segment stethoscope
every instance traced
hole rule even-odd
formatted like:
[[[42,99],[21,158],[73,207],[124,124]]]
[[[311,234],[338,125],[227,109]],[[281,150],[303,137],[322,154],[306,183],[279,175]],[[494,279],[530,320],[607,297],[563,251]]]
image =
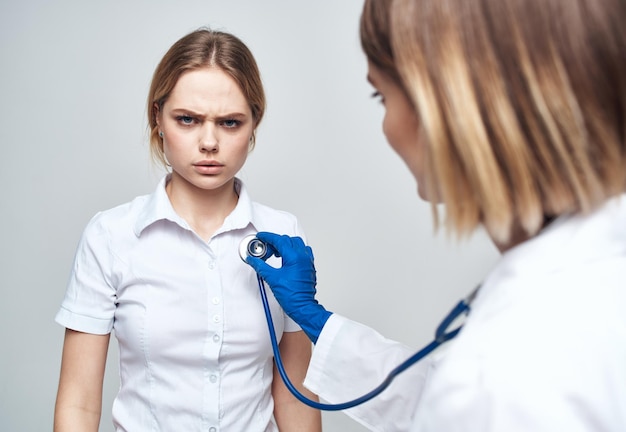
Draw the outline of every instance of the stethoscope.
[[[336,404],[326,404],[311,400],[299,392],[289,379],[284,368],[275,332],[270,308],[263,279],[257,275],[259,289],[267,323],[276,365],[280,375],[289,391],[301,402],[313,408],[329,411],[338,411],[348,409],[362,404],[377,396],[386,389],[397,376],[428,355],[441,345],[457,336],[463,325],[449,329],[456,320],[469,313],[471,304],[475,297],[479,287],[475,288],[470,295],[460,301],[448,314],[437,327],[434,340],[393,369],[389,373],[382,383],[372,390],[362,396],[347,402]],[[243,261],[249,256],[264,258],[267,252],[267,245],[253,235],[244,238],[240,244],[239,253]]]

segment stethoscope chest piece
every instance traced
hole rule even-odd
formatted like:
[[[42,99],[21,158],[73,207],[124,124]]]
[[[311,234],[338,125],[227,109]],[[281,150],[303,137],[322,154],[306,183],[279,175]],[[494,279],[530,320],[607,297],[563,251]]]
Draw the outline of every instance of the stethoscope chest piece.
[[[263,258],[267,252],[267,245],[262,241],[257,238],[256,235],[249,235],[243,238],[239,246],[239,254],[242,260],[245,262],[248,256],[259,258]]]

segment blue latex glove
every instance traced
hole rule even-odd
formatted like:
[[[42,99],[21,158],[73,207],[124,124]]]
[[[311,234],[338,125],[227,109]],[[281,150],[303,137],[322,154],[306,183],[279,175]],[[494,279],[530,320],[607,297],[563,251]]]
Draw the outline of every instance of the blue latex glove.
[[[316,342],[323,327],[331,314],[315,300],[316,288],[316,273],[312,248],[304,244],[303,240],[299,237],[292,237],[265,232],[259,232],[256,236],[260,240],[266,243],[276,254],[282,258],[282,265],[279,269],[266,264],[263,259],[247,256],[246,261],[270,287],[275,297],[287,315],[300,325],[303,330],[312,341]]]

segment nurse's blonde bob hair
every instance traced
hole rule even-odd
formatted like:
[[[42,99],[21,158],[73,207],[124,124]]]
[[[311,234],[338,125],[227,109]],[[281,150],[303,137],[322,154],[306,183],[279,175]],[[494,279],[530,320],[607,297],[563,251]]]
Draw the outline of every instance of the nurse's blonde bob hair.
[[[249,104],[254,121],[254,130],[251,140],[251,150],[254,145],[256,137],[256,130],[263,117],[266,106],[266,99],[258,67],[252,54],[246,45],[234,35],[224,32],[201,28],[186,35],[173,44],[161,60],[154,73],[147,100],[147,106],[150,148],[153,158],[165,166],[167,165],[164,154],[162,138],[158,134],[157,117],[179,79],[184,73],[201,68],[210,67],[218,68],[230,76],[238,85]]]
[[[362,44],[369,60],[377,65],[392,62],[400,83],[415,107],[425,147],[429,197],[432,201],[436,224],[439,219],[436,202],[445,203],[445,227],[461,235],[468,234],[482,223],[494,240],[506,244],[515,235],[533,236],[541,229],[546,219],[568,213],[587,213],[626,189],[626,38],[623,25],[626,21],[626,3],[622,0],[367,0],[361,23]],[[392,48],[384,55],[372,53],[367,46],[386,44]],[[385,24],[371,26],[377,19]]]

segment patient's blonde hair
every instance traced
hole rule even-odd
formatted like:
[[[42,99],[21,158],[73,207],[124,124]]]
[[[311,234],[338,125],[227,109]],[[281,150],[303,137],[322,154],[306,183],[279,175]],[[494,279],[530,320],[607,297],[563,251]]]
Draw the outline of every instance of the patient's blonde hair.
[[[626,1],[617,0],[387,0],[391,5],[390,20],[392,56],[403,86],[416,108],[425,142],[430,194],[445,204],[446,228],[465,235],[482,223],[494,239],[504,243],[510,240],[514,230],[519,229],[532,236],[543,226],[545,218],[567,213],[588,212],[609,198],[624,191],[626,186],[626,41],[623,27],[626,20]],[[440,217],[433,201],[436,222]]]

